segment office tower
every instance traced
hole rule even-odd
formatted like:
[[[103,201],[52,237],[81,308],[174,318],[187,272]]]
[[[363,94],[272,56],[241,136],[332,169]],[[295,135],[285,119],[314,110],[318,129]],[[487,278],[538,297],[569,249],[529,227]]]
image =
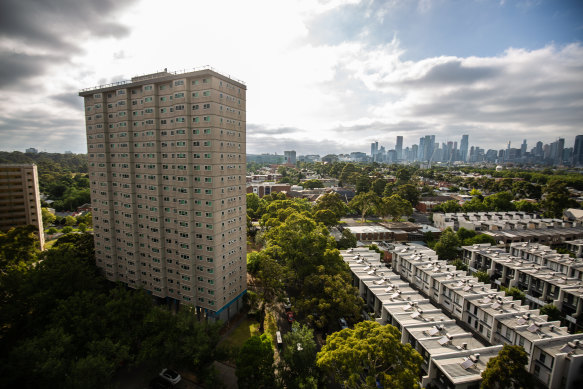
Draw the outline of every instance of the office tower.
[[[371,143],[371,158],[374,162],[376,157],[376,156],[378,152],[378,141],[376,141]]]
[[[294,150],[290,150],[292,151],[284,151],[284,156],[286,164],[296,165],[296,151]]]
[[[403,159],[403,136],[397,136],[395,149],[397,162]]]
[[[550,144],[550,158],[553,164],[560,165],[562,164],[563,160],[564,138],[559,138],[558,140]]]
[[[133,78],[129,81],[82,90],[79,95],[84,97],[89,167],[97,265],[103,270],[106,278],[136,288],[142,287],[161,300],[173,305],[186,304],[194,306],[198,313],[212,319],[228,319],[242,307],[242,297],[246,290],[246,190],[245,183],[246,161],[246,85],[207,68],[183,73],[161,72]]]
[[[539,140],[536,144],[536,145],[534,153],[535,157],[543,157],[544,154],[543,149],[543,143],[540,141]]]
[[[420,161],[424,161],[425,159],[425,138],[423,137],[421,137],[419,142],[417,158]]]
[[[525,157],[527,150],[527,141],[528,140],[524,139],[522,144],[521,147],[521,156]]]
[[[573,165],[578,166],[583,166],[583,135],[577,135],[575,138],[575,142],[573,150],[573,155],[572,162],[573,160]]]
[[[468,153],[469,139],[469,135],[462,135],[460,146],[461,159],[464,163],[468,161]]]
[[[0,164],[0,231],[7,231],[13,227],[29,225],[35,226],[38,232],[41,250],[44,246],[44,236],[38,179],[37,166],[33,164]]]

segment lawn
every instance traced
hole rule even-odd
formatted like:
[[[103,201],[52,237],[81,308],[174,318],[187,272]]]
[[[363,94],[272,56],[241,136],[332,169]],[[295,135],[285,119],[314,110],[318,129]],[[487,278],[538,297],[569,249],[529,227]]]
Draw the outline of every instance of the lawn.
[[[222,343],[222,345],[230,347],[240,348],[247,339],[254,335],[259,335],[259,322],[250,318],[246,318],[246,319],[240,322],[237,328],[234,329],[231,333]]]

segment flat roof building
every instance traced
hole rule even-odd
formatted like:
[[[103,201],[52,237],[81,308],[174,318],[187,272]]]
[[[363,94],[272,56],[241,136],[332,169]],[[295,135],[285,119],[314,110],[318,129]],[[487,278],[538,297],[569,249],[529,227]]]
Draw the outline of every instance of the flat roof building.
[[[246,86],[241,82],[218,73],[209,68],[183,72],[162,72],[136,77],[131,80],[83,90],[78,94],[84,98],[90,181],[97,267],[102,269],[107,279],[135,288],[143,288],[153,295],[175,305],[184,304],[195,306],[197,312],[210,318],[228,319],[242,307],[242,297],[246,290]]]

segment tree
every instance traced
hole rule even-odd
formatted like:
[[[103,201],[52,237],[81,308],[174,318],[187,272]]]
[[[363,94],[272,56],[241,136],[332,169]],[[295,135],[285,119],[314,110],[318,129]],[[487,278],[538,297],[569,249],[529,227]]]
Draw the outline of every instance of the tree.
[[[80,223],[78,227],[81,232],[86,232],[88,227],[87,226],[85,223]]]
[[[73,231],[73,228],[70,226],[66,226],[61,229],[61,231],[62,233],[67,234]]]
[[[364,175],[360,175],[357,180],[356,183],[356,194],[365,193],[371,190],[371,182],[368,176]]]
[[[337,248],[340,250],[356,247],[357,243],[357,240],[355,236],[346,228],[342,230],[342,235],[341,239],[336,242]]]
[[[326,344],[317,355],[317,366],[334,377],[335,381],[344,385],[348,388],[377,388],[379,383],[383,388],[419,388],[418,378],[423,358],[408,344],[401,343],[401,333],[392,325],[382,325],[373,321],[365,321],[356,324],[353,329],[345,329],[329,336]]]
[[[304,189],[309,189],[322,188],[325,186],[324,185],[321,180],[316,179],[312,179],[302,182],[301,184]]]
[[[257,214],[260,204],[260,199],[258,195],[254,193],[246,193],[247,214],[253,219],[262,216]]]
[[[377,178],[372,182],[371,186],[371,190],[372,190],[380,197],[384,196],[383,195],[384,189],[387,183],[387,181],[381,178]]]
[[[462,206],[462,210],[465,212],[483,212],[489,210],[479,197],[474,197],[470,200],[465,202]]]
[[[344,202],[336,192],[332,192],[323,195],[319,197],[313,209],[314,213],[321,210],[328,210],[334,213],[338,219],[342,218],[346,214],[347,210],[347,206]]]
[[[238,386],[242,389],[252,388],[265,389],[270,389],[275,387],[274,360],[274,352],[272,346],[271,340],[267,334],[262,334],[261,336],[255,335],[248,339],[243,345],[239,353],[236,364],[236,375],[238,379]]]
[[[56,221],[56,216],[46,208],[42,206],[41,210],[42,214],[43,226],[47,227]]]
[[[317,388],[317,370],[315,364],[317,349],[314,337],[313,330],[306,326],[293,322],[292,331],[285,334],[283,338],[284,348],[280,354],[282,361],[282,366],[278,369],[287,388]]]
[[[361,213],[362,221],[364,223],[366,215],[374,211],[378,206],[380,202],[380,199],[374,192],[370,191],[365,193],[361,193],[355,196],[348,204],[350,208],[357,210]]]
[[[507,288],[501,285],[500,289],[504,291],[506,295],[506,296],[510,296],[517,300],[525,301],[524,300],[526,296],[525,293],[520,290],[519,288],[515,287]]]
[[[398,221],[404,215],[412,215],[412,208],[411,203],[403,198],[397,194],[382,199],[382,205],[379,206],[385,211],[380,213],[386,213],[391,216],[393,221]]]
[[[340,175],[339,180],[344,183],[349,183],[354,184],[355,182],[356,177],[355,173],[359,173],[359,169],[352,163],[349,163],[345,164]]]
[[[318,222],[322,223],[327,226],[332,226],[338,224],[339,220],[339,218],[332,211],[328,210],[317,210],[314,215],[314,219]]]
[[[285,221],[278,226],[271,229],[266,233],[267,244],[264,250],[265,254],[276,260],[287,268],[292,287],[301,289],[301,284],[306,277],[317,272],[318,266],[323,266],[330,275],[347,268],[340,256],[339,251],[335,249],[335,244],[326,227],[307,216],[294,212]]]
[[[435,245],[434,249],[440,260],[444,260],[449,261],[457,258],[459,253],[458,249],[460,246],[460,241],[456,234],[450,229],[452,228],[447,228],[441,235],[439,240]]]
[[[40,248],[40,244],[38,236],[38,230],[32,225],[11,228],[6,232],[0,232],[0,274],[12,267],[24,263],[29,263],[35,261]]]
[[[523,347],[510,345],[504,345],[502,349],[497,356],[489,360],[485,369],[482,374],[482,382],[480,388],[485,389],[520,388],[527,388],[532,386],[532,380],[531,376],[525,367],[528,363],[528,356]]]
[[[420,194],[420,192],[415,185],[411,184],[405,184],[397,188],[396,193],[397,194],[404,199],[405,199],[410,202],[412,206],[416,206],[419,200]]]
[[[358,289],[350,285],[350,277],[347,272],[338,273],[333,275],[326,274],[322,265],[317,269],[317,274],[309,275],[304,281],[300,296],[296,300],[295,304],[297,316],[304,322],[312,326],[322,330],[334,330],[340,328],[338,321],[342,316],[350,323],[356,322],[360,316],[364,303],[358,294]]]
[[[548,317],[548,321],[557,321],[561,319],[561,311],[553,304],[547,304],[540,308],[540,314],[543,315],[547,315]]]
[[[473,274],[474,278],[475,277],[481,282],[482,282],[486,284],[490,284],[491,283],[491,279],[487,272],[482,271],[478,271]]]
[[[471,190],[469,194],[472,196],[481,196],[482,194],[482,193],[479,189],[475,189],[475,188]]]
[[[461,211],[462,209],[457,200],[449,200],[445,202],[440,204],[433,208],[433,212],[437,212],[452,213]]]
[[[76,225],[77,221],[75,217],[71,216],[66,216],[65,221],[65,225],[68,226],[72,226]]]
[[[576,206],[576,202],[570,200],[568,191],[565,183],[558,180],[552,180],[544,188],[544,199],[541,203],[544,210],[545,208],[545,215],[549,217],[561,218],[562,216],[563,210],[571,206]]]
[[[531,213],[533,212],[537,212],[541,209],[539,203],[535,203],[530,201],[524,200],[514,201],[514,205],[517,211],[523,212],[527,212]]]
[[[516,210],[512,201],[514,196],[509,192],[505,191],[506,192],[501,192],[485,197],[483,202],[486,207],[489,211],[511,211]]]

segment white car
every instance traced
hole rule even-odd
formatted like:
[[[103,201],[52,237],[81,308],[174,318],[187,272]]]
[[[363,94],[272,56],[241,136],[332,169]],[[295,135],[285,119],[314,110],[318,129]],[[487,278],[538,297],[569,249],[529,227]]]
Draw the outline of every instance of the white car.
[[[171,369],[165,368],[160,372],[159,376],[174,385],[175,385],[181,381],[181,375],[177,372]]]

